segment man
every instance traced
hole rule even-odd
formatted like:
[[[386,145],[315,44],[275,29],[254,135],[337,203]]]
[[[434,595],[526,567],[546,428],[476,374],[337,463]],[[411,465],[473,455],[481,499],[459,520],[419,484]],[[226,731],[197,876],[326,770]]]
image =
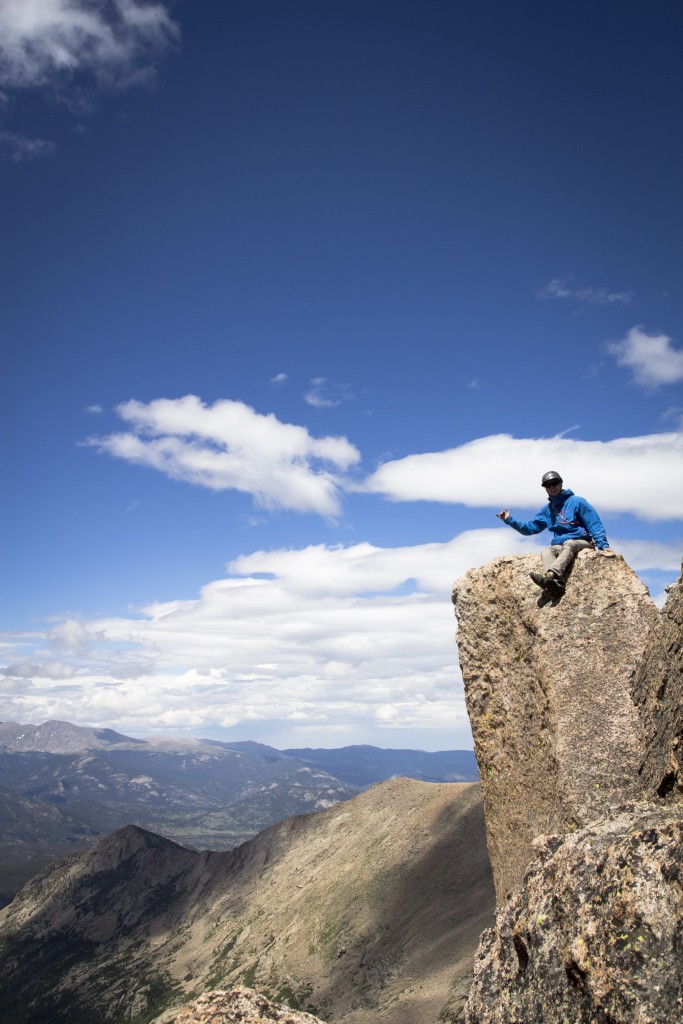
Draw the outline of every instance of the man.
[[[548,504],[542,507],[531,521],[520,521],[511,516],[507,508],[496,514],[500,519],[522,534],[533,535],[548,529],[555,535],[551,545],[542,549],[542,559],[544,574],[534,572],[530,574],[533,581],[553,597],[560,597],[565,591],[565,579],[567,571],[580,551],[589,548],[594,548],[609,555],[614,554],[608,543],[604,527],[595,509],[584,499],[575,495],[570,489],[564,488],[561,476],[555,471],[549,471],[543,475],[541,483],[548,496]]]

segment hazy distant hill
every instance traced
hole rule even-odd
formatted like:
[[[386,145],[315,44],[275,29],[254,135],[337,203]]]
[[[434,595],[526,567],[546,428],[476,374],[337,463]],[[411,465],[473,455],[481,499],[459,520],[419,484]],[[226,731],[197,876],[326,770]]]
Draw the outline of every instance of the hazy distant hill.
[[[68,722],[50,721],[38,726],[0,722],[0,784],[18,797],[63,810],[81,823],[84,836],[105,834],[132,823],[198,848],[231,849],[276,822],[293,815],[321,810],[352,797],[359,789],[395,775],[442,782],[477,778],[472,752],[383,751],[373,747],[350,747],[339,750],[302,751],[305,757],[249,741],[231,744],[209,740],[135,739],[108,729],[78,727]],[[26,854],[17,861],[13,844],[0,837],[0,866],[7,880],[0,892],[0,906],[46,859],[52,841],[56,854],[64,852],[50,827],[40,836],[26,819],[26,834],[21,837],[21,815],[14,828]],[[470,764],[470,773],[456,771],[459,763]],[[31,843],[41,846],[31,852]]]
[[[473,751],[449,751],[427,752],[416,750],[386,749],[363,745],[335,749],[305,748],[284,750],[285,754],[324,770],[350,785],[362,788],[393,777],[401,776],[429,782],[478,781],[478,769]]]
[[[117,832],[82,853],[52,865],[25,887],[10,907],[0,912],[0,997],[4,1024],[120,1024],[146,1024],[170,1006],[181,1006],[202,992],[243,982],[279,1001],[301,1006],[341,1024],[422,1024],[455,1019],[468,988],[473,955],[481,929],[492,921],[493,891],[484,834],[483,810],[479,785],[430,785],[405,779],[385,782],[323,813],[296,817],[279,823],[232,852],[199,854],[132,826]]]

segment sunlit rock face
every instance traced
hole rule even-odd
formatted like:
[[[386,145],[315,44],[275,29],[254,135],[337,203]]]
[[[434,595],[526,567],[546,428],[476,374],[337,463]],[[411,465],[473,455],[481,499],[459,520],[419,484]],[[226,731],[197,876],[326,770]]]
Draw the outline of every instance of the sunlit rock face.
[[[538,556],[502,557],[468,573],[456,585],[453,596],[458,624],[458,644],[466,698],[485,797],[488,842],[499,905],[506,900],[521,882],[533,855],[533,840],[541,834],[566,832],[592,822],[617,802],[636,797],[642,788],[638,772],[644,752],[641,728],[629,688],[629,678],[641,656],[658,612],[645,587],[621,558],[585,552],[576,561],[563,598],[554,603],[529,579],[529,572],[539,568]]]
[[[671,589],[666,607],[658,615],[645,590],[623,561],[589,553],[578,560],[562,600],[546,605],[530,587],[527,574],[536,558],[500,558],[460,580],[454,594],[459,624],[459,647],[476,750],[484,782],[488,839],[497,887],[498,910],[494,927],[484,931],[477,956],[473,982],[463,1016],[465,1024],[651,1024],[683,1020],[683,807],[681,780],[681,580]]]

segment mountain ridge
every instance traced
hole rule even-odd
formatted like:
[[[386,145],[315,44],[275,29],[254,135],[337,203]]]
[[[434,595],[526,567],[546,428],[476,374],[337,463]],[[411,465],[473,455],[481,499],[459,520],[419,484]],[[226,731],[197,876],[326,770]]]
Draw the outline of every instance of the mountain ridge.
[[[48,1024],[40,1007],[50,1000],[49,1024],[85,1024],[96,1006],[101,1020],[141,1022],[183,1006],[197,992],[241,983],[346,1024],[362,1024],[369,1016],[389,1024],[417,1024],[449,1005],[463,1005],[476,941],[493,908],[493,889],[485,844],[480,784],[430,784],[394,778],[324,812],[287,819],[226,853],[192,851],[131,825],[51,867],[29,882],[0,917],[3,946],[0,997],[7,1010],[6,1024]]]
[[[19,800],[38,802],[60,809],[82,824],[83,836],[103,835],[131,822],[196,848],[231,849],[278,821],[297,814],[315,812],[349,798],[367,786],[396,775],[432,781],[473,781],[478,778],[473,752],[385,751],[371,746],[312,751],[306,760],[250,740],[233,744],[201,739],[178,741],[164,737],[138,740],[109,729],[73,726],[70,722],[50,721],[38,726],[10,723],[0,723],[0,782]],[[20,818],[12,821],[13,845],[0,838],[0,904],[7,902],[30,875],[49,858],[48,844],[53,832],[48,828],[43,836],[37,836],[27,803],[25,836],[21,837]],[[56,852],[63,852],[63,843],[55,843]]]

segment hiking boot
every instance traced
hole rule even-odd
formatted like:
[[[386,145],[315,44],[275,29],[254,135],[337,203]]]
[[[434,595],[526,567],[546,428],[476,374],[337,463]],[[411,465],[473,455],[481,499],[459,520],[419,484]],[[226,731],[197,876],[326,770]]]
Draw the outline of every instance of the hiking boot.
[[[550,571],[544,575],[534,572],[530,573],[531,580],[554,597],[561,597],[565,592],[565,584],[554,572]]]
[[[546,589],[551,596],[555,598],[558,598],[564,595],[566,588],[564,581],[563,581],[553,574],[548,574],[546,582]]]

